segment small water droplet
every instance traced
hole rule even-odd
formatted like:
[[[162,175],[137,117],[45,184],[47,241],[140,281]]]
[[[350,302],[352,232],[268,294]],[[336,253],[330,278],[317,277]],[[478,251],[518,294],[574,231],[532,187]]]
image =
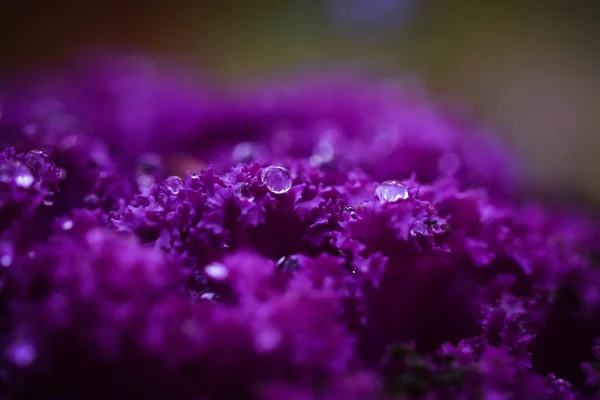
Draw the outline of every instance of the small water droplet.
[[[31,172],[27,166],[19,162],[15,161],[10,161],[0,166],[0,181],[7,183],[13,183],[22,188],[29,188],[34,182],[34,178]]]
[[[34,347],[31,343],[24,341],[13,343],[10,347],[9,352],[10,358],[15,365],[19,367],[26,367],[32,364],[36,357],[36,351]]]
[[[273,194],[281,194],[285,193],[289,191],[292,185],[292,180],[290,172],[285,168],[281,166],[269,166],[264,168],[261,174],[261,180]]]
[[[354,219],[356,219],[358,216],[356,212],[352,206],[347,206],[342,209],[342,212],[346,212],[347,213]]]
[[[296,257],[292,256],[284,256],[279,259],[276,264],[276,270],[281,273],[285,272],[289,272],[293,271],[297,269],[299,263]]]
[[[72,220],[66,220],[62,222],[61,227],[64,230],[70,230],[73,226],[74,224]]]
[[[205,268],[205,273],[210,277],[217,280],[222,280],[226,279],[229,273],[228,269],[222,264],[220,263],[214,263],[207,265]]]
[[[43,204],[44,206],[48,206],[49,207],[54,205],[55,203],[55,202],[54,198],[50,195],[44,199]]]
[[[407,199],[409,196],[408,190],[404,184],[398,181],[394,180],[385,181],[378,186],[375,193],[381,203],[394,202]]]
[[[190,174],[190,178],[193,180],[195,180],[200,179],[200,176],[198,172],[196,171],[192,171]]]
[[[25,165],[29,168],[32,173],[38,177],[42,177],[49,171],[55,167],[49,155],[41,150],[32,150],[26,154],[23,160]]]
[[[176,176],[171,176],[166,179],[164,184],[166,188],[171,194],[176,195],[184,188],[184,183],[182,179],[180,177]]]
[[[454,153],[449,152],[442,154],[438,160],[438,168],[443,174],[450,175],[455,175],[458,171],[460,167],[461,163],[460,158]]]
[[[249,163],[253,161],[256,157],[258,153],[258,147],[256,144],[249,142],[241,142],[235,146],[232,152],[232,158],[235,163]]]
[[[239,185],[238,190],[238,195],[239,197],[248,201],[253,201],[254,199],[254,195],[252,190],[252,186],[248,183],[244,182]]]
[[[429,234],[429,230],[427,224],[419,220],[416,220],[412,225],[410,229],[410,233],[413,237],[418,236],[422,236],[427,235]]]
[[[200,299],[209,300],[215,300],[216,298],[216,294],[212,292],[203,292],[199,297]]]
[[[226,238],[221,245],[221,247],[225,249],[229,249],[231,248],[233,243],[231,238]]]

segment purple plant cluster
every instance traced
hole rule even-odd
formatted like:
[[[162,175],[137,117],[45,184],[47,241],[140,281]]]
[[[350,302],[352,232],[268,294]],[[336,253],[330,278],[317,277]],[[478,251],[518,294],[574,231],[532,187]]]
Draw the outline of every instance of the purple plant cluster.
[[[0,399],[378,400],[383,399],[594,399],[600,379],[600,270],[596,266],[598,227],[589,216],[524,200],[519,191],[520,168],[515,157],[484,131],[434,105],[417,89],[395,83],[331,76],[267,86],[232,95],[181,79],[178,73],[166,73],[143,60],[123,59],[67,68],[57,74],[15,82],[5,90],[1,102],[0,133],[4,147],[0,157]]]

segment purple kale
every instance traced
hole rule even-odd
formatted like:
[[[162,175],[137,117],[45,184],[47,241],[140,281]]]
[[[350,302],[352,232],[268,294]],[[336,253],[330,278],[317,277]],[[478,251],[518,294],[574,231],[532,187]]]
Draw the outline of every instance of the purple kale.
[[[600,276],[594,261],[599,248],[597,224],[588,216],[521,200],[513,157],[475,127],[433,105],[418,91],[401,86],[340,77],[305,81],[221,96],[161,73],[146,61],[127,59],[64,70],[45,80],[30,79],[8,91],[0,124],[5,147],[0,156],[0,341],[0,395],[10,400],[23,398],[277,399],[592,399],[599,394]]]

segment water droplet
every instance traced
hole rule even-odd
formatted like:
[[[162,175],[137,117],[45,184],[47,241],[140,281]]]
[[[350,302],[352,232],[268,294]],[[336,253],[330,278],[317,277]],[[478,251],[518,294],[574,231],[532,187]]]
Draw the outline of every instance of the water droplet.
[[[193,180],[195,180],[200,179],[200,176],[198,172],[196,171],[192,171],[190,174],[190,178]]]
[[[256,144],[249,142],[241,142],[234,147],[232,154],[232,158],[235,163],[250,163],[255,159],[258,154],[258,147]]]
[[[410,229],[410,233],[413,237],[422,235],[420,236],[428,235],[429,233],[428,227],[427,224],[419,220],[416,220],[412,225]]]
[[[51,195],[47,195],[43,202],[44,207],[45,206],[47,206],[49,207],[54,205],[55,201],[53,196]]]
[[[205,273],[210,277],[217,280],[222,280],[226,279],[229,273],[227,269],[223,264],[219,263],[211,263],[205,267]]]
[[[459,157],[454,153],[446,153],[441,155],[438,161],[438,168],[443,174],[450,175],[455,175],[458,171],[460,167],[461,162]]]
[[[254,199],[254,195],[252,190],[252,186],[248,183],[244,182],[239,185],[238,189],[238,193],[239,197],[248,201],[253,201]]]
[[[376,190],[375,193],[381,203],[394,202],[407,199],[409,197],[408,190],[404,184],[398,181],[394,180],[388,180],[379,185]]]
[[[261,175],[261,180],[273,194],[281,194],[285,193],[289,191],[292,185],[292,180],[290,172],[285,168],[281,166],[269,166],[264,168]]]
[[[351,206],[347,206],[342,209],[342,212],[346,212],[347,213],[354,219],[356,219],[358,216],[353,207]]]
[[[0,182],[13,183],[22,188],[29,188],[34,182],[34,178],[31,172],[27,166],[19,162],[14,161],[10,161],[0,167]]]
[[[36,351],[34,347],[31,343],[24,341],[20,341],[12,344],[9,351],[10,358],[15,365],[19,367],[26,367],[32,364],[36,357]]]
[[[164,184],[166,188],[171,194],[176,195],[184,188],[184,183],[182,179],[180,177],[176,176],[171,176],[166,179]]]
[[[23,160],[25,164],[35,176],[39,177],[43,177],[47,172],[54,168],[54,165],[49,155],[41,150],[32,150],[26,154]]]
[[[70,230],[73,226],[74,224],[72,220],[66,220],[62,222],[61,227],[64,230]]]
[[[296,270],[299,264],[297,258],[292,256],[284,256],[279,259],[276,264],[276,270],[281,273],[284,272],[288,272]]]
[[[203,292],[199,297],[200,299],[209,300],[215,300],[216,298],[216,294],[212,292]]]

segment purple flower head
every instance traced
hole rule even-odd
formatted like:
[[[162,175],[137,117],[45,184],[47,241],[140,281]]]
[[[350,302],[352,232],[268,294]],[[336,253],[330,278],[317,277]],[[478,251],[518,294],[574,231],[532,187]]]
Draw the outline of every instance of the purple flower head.
[[[7,94],[0,132],[6,139],[0,158],[0,328],[0,394],[6,398],[291,399],[458,399],[481,398],[550,399],[592,399],[597,393],[600,326],[600,276],[595,268],[597,226],[589,217],[516,200],[513,158],[478,130],[430,105],[422,95],[396,85],[343,78],[303,81],[235,95],[212,97],[143,63],[128,60],[66,70],[43,84],[32,80]]]

